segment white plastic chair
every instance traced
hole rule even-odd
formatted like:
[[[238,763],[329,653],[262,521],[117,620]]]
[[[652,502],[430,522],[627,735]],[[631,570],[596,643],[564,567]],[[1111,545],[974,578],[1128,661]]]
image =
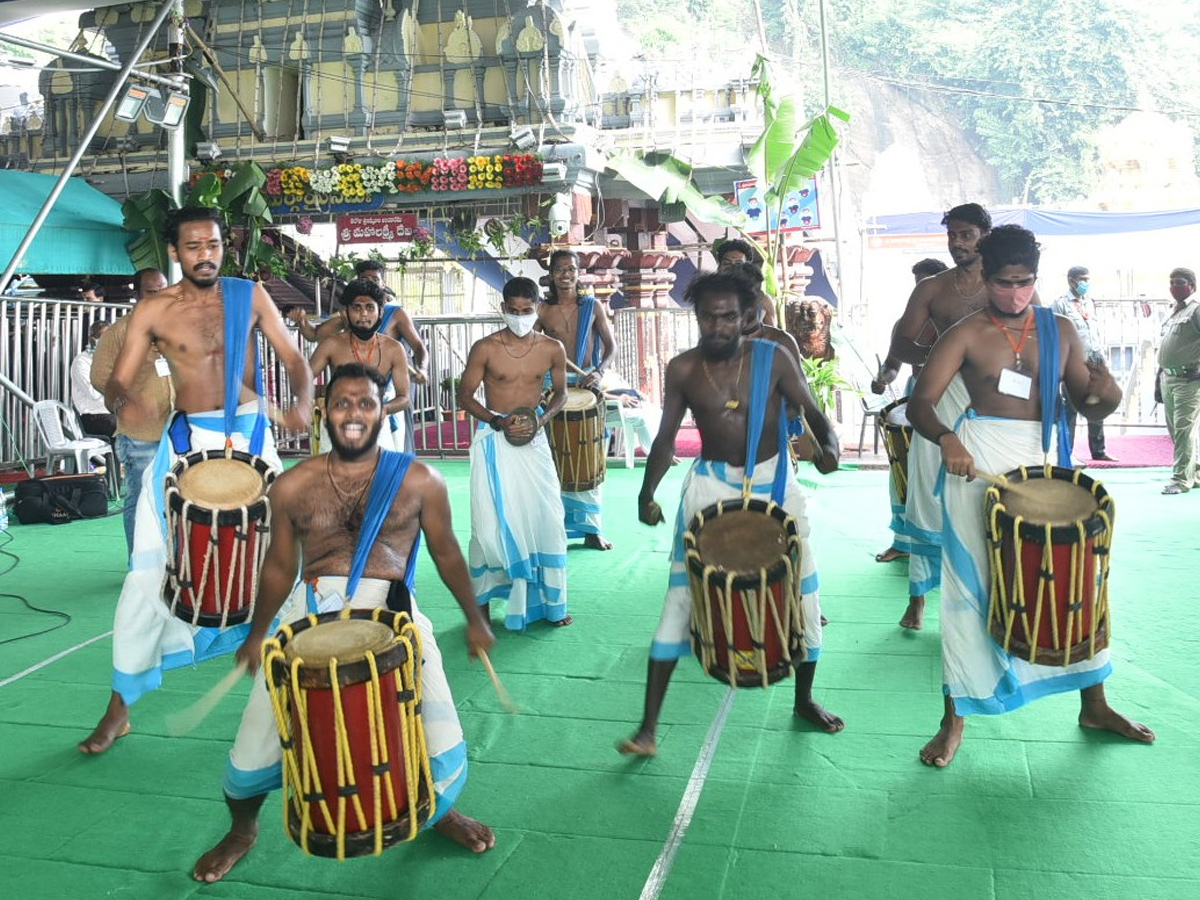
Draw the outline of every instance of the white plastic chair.
[[[40,437],[46,448],[46,473],[56,472],[61,464],[70,462],[75,473],[87,473],[92,459],[106,466],[106,480],[110,499],[116,498],[120,492],[119,470],[112,446],[102,439],[85,437],[76,413],[60,401],[43,400],[34,402],[33,408],[35,423]]]
[[[605,425],[612,435],[612,451],[609,455],[621,456],[620,449],[624,447],[623,456],[626,468],[633,468],[635,464],[634,460],[637,443],[637,436],[632,425],[625,421],[625,408],[619,399],[605,399]]]

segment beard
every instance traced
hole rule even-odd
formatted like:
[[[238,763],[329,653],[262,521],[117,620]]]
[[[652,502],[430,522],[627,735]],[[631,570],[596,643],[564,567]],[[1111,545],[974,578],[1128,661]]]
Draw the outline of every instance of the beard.
[[[184,278],[195,286],[201,288],[209,288],[213,286],[218,282],[220,267],[214,267],[209,275],[209,270],[205,269],[205,274],[201,274],[194,269],[189,273],[184,272]]]
[[[368,341],[380,330],[381,320],[377,319],[374,324],[368,327],[357,326],[353,324],[349,324],[349,329],[356,338],[361,341]]]
[[[339,458],[346,462],[355,462],[376,449],[379,435],[384,423],[384,417],[382,416],[366,434],[366,439],[362,447],[351,447],[343,442],[336,427],[327,428],[332,452]]]
[[[739,348],[739,341],[735,339],[724,340],[705,338],[701,338],[698,345],[702,355],[710,361],[720,362],[732,359]]]

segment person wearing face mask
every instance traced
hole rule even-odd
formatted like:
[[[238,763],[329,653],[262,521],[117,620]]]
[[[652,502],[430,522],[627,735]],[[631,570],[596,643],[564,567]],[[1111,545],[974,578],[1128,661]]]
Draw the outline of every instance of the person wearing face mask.
[[[1161,492],[1170,495],[1185,493],[1197,485],[1197,427],[1200,420],[1200,300],[1196,293],[1196,275],[1192,269],[1176,268],[1170,273],[1170,292],[1176,304],[1162,327],[1162,338],[1158,358],[1160,368],[1159,383],[1168,429],[1174,448],[1172,479]]]
[[[321,340],[309,361],[311,369],[316,376],[344,365],[358,363],[380,372],[394,388],[386,393],[383,409],[386,421],[379,435],[379,446],[405,452],[407,425],[404,413],[410,406],[408,356],[399,341],[381,332],[381,312],[385,296],[381,287],[372,280],[358,279],[347,284],[342,293],[348,330],[335,333]],[[321,427],[321,450],[326,450],[330,446],[327,424],[323,419]]]
[[[1083,343],[1088,361],[1105,365],[1104,345],[1099,330],[1095,304],[1089,295],[1090,283],[1090,272],[1085,266],[1074,266],[1069,269],[1067,275],[1069,291],[1055,300],[1051,307],[1054,313],[1067,317],[1076,328]],[[1106,453],[1103,420],[1087,420],[1089,452],[1093,460],[1116,462],[1118,460]],[[1067,415],[1067,430],[1073,441],[1078,413],[1068,394],[1064,391],[1063,400]]]
[[[71,365],[71,395],[72,403],[78,413],[85,433],[112,441],[117,425],[116,416],[106,408],[103,393],[99,391],[91,384],[91,372],[95,350],[100,339],[111,323],[97,321],[90,326],[88,346],[75,357]]]
[[[1040,466],[1047,461],[1069,466],[1069,451],[1061,437],[1066,424],[1057,400],[1061,383],[1077,408],[1090,419],[1104,418],[1119,406],[1122,392],[1107,369],[1089,360],[1078,333],[1069,320],[1032,304],[1041,250],[1033,234],[1017,225],[997,227],[979,243],[987,305],[945,333],[933,348],[909,402],[908,417],[918,432],[940,449],[944,465],[944,572],[941,609],[944,706],[941,728],[919,753],[924,764],[943,768],[951,762],[962,741],[965,715],[1005,713],[1046,694],[1075,690],[1082,692],[1078,724],[1146,743],[1154,741],[1153,731],[1111,709],[1105,697],[1104,682],[1111,670],[1107,648],[1089,659],[1063,667],[1033,664],[1006,654],[988,633],[990,558],[983,517],[985,483],[976,473],[1002,474],[1022,465]],[[969,407],[955,421],[941,419],[935,405],[956,375],[961,375],[969,396]],[[1057,370],[1047,376],[1054,389],[1042,392],[1041,370],[1057,361]]]
[[[590,372],[585,376],[568,375],[568,384],[597,389],[606,370],[610,367],[616,351],[615,340],[606,312],[593,296],[579,291],[579,259],[573,251],[557,250],[551,254],[549,262],[550,280],[548,295],[537,311],[537,329],[563,344],[575,365]],[[568,538],[583,538],[585,548],[609,551],[613,546],[602,535],[602,484],[588,491],[562,492]]]
[[[506,600],[505,627],[520,631],[542,619],[555,626],[568,626],[573,620],[567,613],[566,533],[560,483],[543,426],[561,410],[566,400],[566,355],[562,343],[534,329],[539,288],[530,278],[516,277],[505,283],[501,310],[506,326],[472,345],[458,389],[457,404],[477,421],[470,448],[471,518],[472,533],[467,554],[475,593],[487,619],[492,600]],[[542,387],[548,376],[552,397],[544,408],[540,406]],[[475,396],[482,385],[483,402]]]

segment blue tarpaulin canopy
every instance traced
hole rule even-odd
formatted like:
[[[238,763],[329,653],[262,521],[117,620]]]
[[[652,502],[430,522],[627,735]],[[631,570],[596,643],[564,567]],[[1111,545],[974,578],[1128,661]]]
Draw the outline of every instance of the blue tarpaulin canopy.
[[[989,207],[994,225],[1018,224],[1041,236],[1086,236],[1159,230],[1200,224],[1200,209],[1188,209],[1147,212],[1079,212],[1042,209]],[[940,223],[944,213],[939,211],[880,216],[871,220],[867,228],[882,236],[945,234],[945,227]]]
[[[80,178],[69,178],[65,188],[16,271],[22,274],[131,275],[134,269],[126,249],[129,233],[124,230],[120,204]],[[8,264],[57,181],[55,176],[5,170],[0,170],[0,271]]]

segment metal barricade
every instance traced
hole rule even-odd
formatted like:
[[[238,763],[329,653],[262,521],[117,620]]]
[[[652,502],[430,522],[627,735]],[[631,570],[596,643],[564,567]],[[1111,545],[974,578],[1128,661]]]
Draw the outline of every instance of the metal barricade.
[[[96,321],[112,322],[129,311],[130,306],[75,300],[3,297],[0,301],[0,372],[12,386],[32,400],[56,399],[70,406],[70,369],[75,356],[87,347],[89,330]],[[7,467],[46,456],[42,445],[26,399],[11,389],[4,389],[0,400],[3,434],[0,464]]]

